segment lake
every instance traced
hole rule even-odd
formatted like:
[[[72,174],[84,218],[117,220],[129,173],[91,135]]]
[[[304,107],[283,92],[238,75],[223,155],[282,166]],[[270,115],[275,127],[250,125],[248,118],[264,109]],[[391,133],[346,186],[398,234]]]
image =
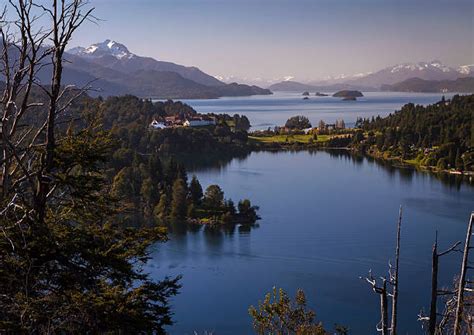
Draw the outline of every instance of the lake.
[[[273,153],[265,152],[254,153],[218,168],[207,168],[194,171],[204,187],[217,183],[234,202],[246,197],[261,207],[259,226],[249,230],[237,227],[233,230],[222,231],[195,229],[189,231],[176,229],[166,244],[160,244],[154,252],[147,268],[155,278],[162,278],[166,275],[183,275],[181,292],[172,302],[177,324],[169,328],[170,334],[202,334],[206,331],[216,334],[252,334],[251,320],[247,311],[249,305],[256,305],[273,286],[283,287],[292,297],[298,287],[305,291],[310,306],[330,331],[336,323],[348,326],[352,335],[376,334],[375,327],[379,320],[379,298],[360,277],[372,269],[375,275],[386,275],[388,259],[393,259],[399,206],[403,205],[403,220],[401,249],[399,322],[400,334],[421,334],[421,329],[416,317],[421,309],[429,306],[431,250],[436,230],[439,234],[440,249],[445,249],[458,240],[464,240],[469,215],[474,208],[474,188],[467,182],[437,179],[434,175],[390,167],[365,158],[355,158],[343,152],[313,152],[302,151]],[[442,258],[440,269],[440,283],[449,286],[460,267],[460,254]]]
[[[311,96],[309,100],[303,100],[301,93],[281,92],[275,92],[275,94],[268,96],[234,97],[226,97],[218,99],[190,100],[182,100],[201,113],[212,113],[243,114],[248,116],[254,130],[284,125],[288,118],[295,115],[306,115],[315,127],[321,119],[328,123],[333,123],[338,119],[344,119],[347,126],[352,126],[358,117],[367,118],[378,115],[383,116],[393,112],[409,102],[416,104],[426,105],[439,101],[443,94],[439,93],[407,93],[385,92],[364,92],[365,96],[355,101],[343,101],[339,98],[329,97],[321,97]],[[446,98],[452,97],[453,93],[447,93]]]

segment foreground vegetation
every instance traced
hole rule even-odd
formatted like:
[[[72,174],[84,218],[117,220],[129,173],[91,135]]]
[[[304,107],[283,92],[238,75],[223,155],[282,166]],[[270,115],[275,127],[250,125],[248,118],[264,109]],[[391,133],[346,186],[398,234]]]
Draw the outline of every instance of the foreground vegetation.
[[[179,291],[179,278],[152,279],[141,269],[148,258],[149,248],[152,244],[166,239],[166,230],[157,226],[134,227],[123,222],[120,212],[120,201],[111,196],[111,186],[107,177],[106,160],[111,156],[112,138],[97,122],[97,118],[78,119],[70,107],[85,91],[62,86],[62,71],[64,63],[64,52],[74,33],[84,21],[92,18],[86,1],[55,0],[50,8],[23,1],[10,2],[8,16],[3,11],[0,17],[0,25],[3,38],[0,73],[4,81],[0,102],[2,117],[1,123],[0,198],[1,206],[0,227],[2,234],[0,240],[0,332],[10,334],[133,333],[153,332],[164,333],[164,326],[172,323],[169,299]],[[39,69],[49,70],[51,75],[50,85],[41,85],[37,80],[36,75]],[[40,15],[45,26],[37,26]]]
[[[324,329],[321,323],[315,322],[315,313],[307,308],[307,303],[305,295],[302,290],[297,290],[294,303],[283,289],[279,289],[273,288],[271,293],[266,294],[264,301],[260,302],[258,307],[250,306],[249,313],[253,319],[253,324],[255,332],[260,335],[271,334],[296,334],[319,335],[324,335],[328,334]],[[342,327],[338,327],[337,334],[348,334]]]
[[[222,148],[228,139],[238,147],[239,126],[246,123],[241,117],[232,118],[234,131],[226,124],[230,119],[226,117],[214,129],[214,133],[196,130],[170,130],[170,134],[183,141],[167,142],[169,137],[148,131],[148,124],[155,115],[192,111],[189,106],[173,102],[155,103],[128,96],[120,98],[93,99],[85,95],[89,87],[79,88],[61,85],[64,53],[74,33],[82,23],[93,18],[87,0],[53,0],[51,7],[23,1],[10,2],[7,13],[0,14],[0,30],[3,39],[0,67],[0,77],[5,80],[0,86],[1,133],[0,186],[0,334],[75,334],[88,333],[165,334],[165,327],[173,323],[169,299],[178,293],[180,287],[179,278],[152,278],[142,269],[148,260],[151,245],[168,239],[165,221],[196,219],[203,223],[252,223],[257,219],[256,208],[247,200],[240,201],[236,207],[230,200],[225,200],[222,190],[216,185],[210,185],[204,193],[196,177],[188,183],[185,167],[170,159],[164,164],[160,158],[160,151],[168,152],[168,148],[189,146],[196,151],[204,141],[209,141],[209,149]],[[50,72],[50,85],[41,85],[36,76],[39,70]],[[44,26],[37,25],[39,15]]]

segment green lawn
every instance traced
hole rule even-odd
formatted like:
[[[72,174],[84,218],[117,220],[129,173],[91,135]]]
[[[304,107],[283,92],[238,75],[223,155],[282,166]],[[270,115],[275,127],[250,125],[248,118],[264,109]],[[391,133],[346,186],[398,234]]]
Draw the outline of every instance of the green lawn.
[[[233,120],[230,120],[226,121],[227,126],[230,127],[234,127],[235,125],[235,121]]]
[[[408,160],[404,160],[405,163],[413,165],[419,165],[420,163],[420,161],[416,159],[412,159]]]
[[[310,139],[313,138],[313,135],[308,135],[304,134],[302,135],[281,135],[267,136],[261,137],[249,136],[249,139],[252,141],[264,143],[293,143],[297,142],[302,143],[309,143]],[[318,135],[317,142],[324,142],[330,139],[330,135]]]

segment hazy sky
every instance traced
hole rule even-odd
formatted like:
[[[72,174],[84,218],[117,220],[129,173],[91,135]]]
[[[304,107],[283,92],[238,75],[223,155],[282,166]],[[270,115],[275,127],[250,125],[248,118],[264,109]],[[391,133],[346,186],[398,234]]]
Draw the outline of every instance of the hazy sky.
[[[132,52],[185,65],[195,65],[210,74],[227,76],[277,78],[291,75],[303,79],[318,79],[328,75],[351,74],[376,70],[396,63],[438,59],[448,65],[455,66],[474,63],[474,0],[466,0],[186,0],[91,0],[92,5],[96,7],[95,15],[104,20],[97,25],[88,24],[79,30],[73,42],[73,46],[85,46],[109,38],[125,44]]]

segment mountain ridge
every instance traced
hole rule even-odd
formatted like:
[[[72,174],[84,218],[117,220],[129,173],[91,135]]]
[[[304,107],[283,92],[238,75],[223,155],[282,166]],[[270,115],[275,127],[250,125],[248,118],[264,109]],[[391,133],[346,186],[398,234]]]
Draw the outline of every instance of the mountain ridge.
[[[380,90],[382,86],[392,85],[413,78],[419,78],[425,80],[454,80],[461,78],[474,76],[474,65],[464,65],[456,68],[447,66],[437,60],[426,62],[404,63],[389,66],[374,72],[362,73],[351,76],[346,76],[342,75],[337,77],[324,80],[314,81],[310,81],[306,83],[302,83],[295,81],[283,81],[269,86],[269,89],[277,91],[287,90],[289,91],[294,90],[298,91],[303,90],[319,90],[340,89]]]
[[[183,99],[216,98],[224,96],[243,96],[272,94],[269,90],[258,87],[241,84],[228,84],[224,83],[193,66],[185,66],[165,61],[160,61],[150,57],[139,56],[133,53],[124,45],[112,40],[108,39],[102,42],[96,43],[88,47],[76,47],[67,51],[68,62],[65,66],[66,84],[74,84],[78,81],[82,84],[88,79],[94,82],[94,86],[100,90],[99,94],[105,95],[134,94],[141,97],[148,97],[164,99]],[[75,76],[80,80],[75,80]]]
[[[423,93],[438,92],[445,93],[449,92],[462,93],[474,93],[474,77],[466,77],[464,78],[458,78],[454,80],[442,80],[438,81],[434,80],[426,80],[418,78],[411,78],[401,82],[391,85],[383,85],[381,88],[382,91],[407,92],[418,92]]]

